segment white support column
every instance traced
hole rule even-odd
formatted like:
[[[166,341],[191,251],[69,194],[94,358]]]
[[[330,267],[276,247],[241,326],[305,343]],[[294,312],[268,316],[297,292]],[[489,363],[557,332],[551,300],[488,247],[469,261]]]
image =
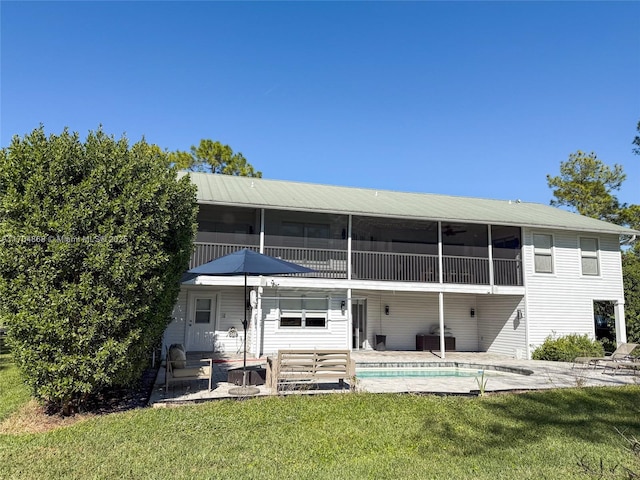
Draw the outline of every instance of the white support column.
[[[254,357],[257,358],[257,333],[258,329],[257,320],[257,309],[251,308],[250,325],[250,348],[249,350]]]
[[[352,307],[352,289],[347,289],[346,308],[348,325],[347,330],[347,349],[351,352],[353,349],[353,339],[352,341],[353,334],[353,330]]]
[[[493,287],[494,285],[494,272],[493,255],[492,238],[491,229],[491,225],[488,225],[488,250],[489,272],[489,276],[490,286]]]
[[[352,215],[348,215],[348,224],[347,247],[347,279],[350,280],[352,279]],[[348,295],[350,299],[351,296],[350,289]],[[349,312],[351,312],[351,307],[349,304]]]
[[[439,316],[440,338],[440,344],[441,358],[445,359],[445,343],[444,312],[444,294],[441,290],[439,293]],[[438,261],[439,279],[439,283],[442,284],[444,279],[443,268],[443,249],[442,228],[442,224],[439,220],[438,225]]]
[[[444,294],[441,290],[439,293],[439,316],[440,338],[440,342],[441,358],[445,360],[445,339],[444,316]]]
[[[443,256],[442,233],[442,225],[440,221],[438,221],[438,263],[439,279],[439,283],[442,284],[444,279],[443,274]]]
[[[258,289],[257,301],[256,316],[256,358],[259,358],[262,352],[262,335],[263,325],[262,306],[262,302],[263,288],[261,285]]]
[[[259,212],[261,212],[260,219],[260,228],[259,247],[259,251],[260,253],[264,253],[265,222],[265,210],[264,208]]]
[[[615,320],[616,338],[616,342],[618,346],[623,343],[627,342],[626,326],[624,308],[625,303],[623,299],[621,299],[615,302],[614,309]]]

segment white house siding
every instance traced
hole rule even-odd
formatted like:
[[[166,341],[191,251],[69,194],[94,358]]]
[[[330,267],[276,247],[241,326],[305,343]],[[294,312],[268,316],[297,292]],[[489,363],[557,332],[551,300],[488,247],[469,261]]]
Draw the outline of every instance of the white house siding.
[[[375,335],[386,335],[386,348],[390,350],[416,350],[416,334],[429,334],[432,326],[439,325],[438,293],[378,292],[357,291],[352,294],[356,297],[367,298],[367,337],[371,345],[375,346]],[[444,294],[444,309],[445,325],[456,339],[456,351],[478,351],[478,332],[477,317],[470,317],[471,308],[476,308],[475,295],[451,294]],[[390,315],[385,315],[385,308],[388,304]]]
[[[375,347],[375,335],[386,335],[386,348],[390,350],[415,350],[416,344],[415,337],[416,333],[428,333],[431,324],[438,324],[438,300],[437,295],[424,293],[420,294],[400,292],[375,292],[357,291],[352,295],[367,298],[367,337],[371,345]],[[385,315],[385,306],[389,306],[389,315]]]
[[[219,352],[229,353],[233,354],[242,352],[243,348],[243,339],[244,331],[242,323],[244,316],[245,301],[243,288],[239,287],[220,287],[212,290],[219,292],[219,303],[220,301],[219,315],[216,326],[216,333],[215,350]],[[231,336],[229,331],[233,326],[238,336]],[[250,342],[251,325],[247,329],[249,337],[248,342]],[[247,312],[247,319],[250,320],[250,312]]]
[[[177,301],[172,312],[172,320],[164,332],[163,341],[163,346],[162,351],[164,356],[167,345],[168,346],[175,343],[184,344],[184,336],[186,320],[187,302],[187,291],[185,288],[181,288]]]
[[[478,333],[479,351],[508,355],[518,358],[526,357],[525,308],[524,298],[520,296],[508,296],[487,295],[476,297],[476,315],[478,319]],[[518,318],[517,311],[522,311],[522,318]]]
[[[345,349],[349,347],[350,336],[348,330],[348,309],[342,312],[341,302],[346,300],[346,291],[338,290],[288,291],[279,291],[276,295],[275,290],[264,288],[262,304],[262,316],[264,321],[262,331],[262,355],[269,355],[274,354],[281,349]],[[315,297],[329,297],[326,328],[312,327],[301,328],[297,327],[280,328],[279,317],[278,302],[274,297],[279,296],[286,297],[300,296]]]
[[[172,314],[173,319],[165,331],[163,342],[163,347],[175,343],[187,344],[186,333],[189,304],[190,294],[217,294],[219,304],[216,312],[217,316],[215,324],[215,337],[214,349],[219,352],[236,353],[242,350],[243,327],[242,322],[244,313],[243,289],[236,287],[195,287],[183,286],[180,293]],[[237,332],[237,337],[230,336],[229,330],[233,326]]]
[[[477,300],[475,295],[450,294],[444,294],[444,324],[452,333],[456,340],[456,351],[478,351],[479,347],[478,340],[478,331]],[[471,318],[471,311],[472,307],[475,311],[475,316]]]
[[[526,308],[526,318],[529,324],[529,346],[533,348],[541,344],[548,335],[554,334],[559,336],[572,333],[587,334],[594,338],[593,300],[623,300],[623,292],[621,265],[621,259],[617,235],[598,235],[573,232],[530,229],[524,229],[523,247],[525,283],[527,293]],[[554,270],[552,274],[535,273],[532,239],[533,233],[553,234],[553,260]],[[582,276],[579,242],[581,236],[599,238],[600,276]]]

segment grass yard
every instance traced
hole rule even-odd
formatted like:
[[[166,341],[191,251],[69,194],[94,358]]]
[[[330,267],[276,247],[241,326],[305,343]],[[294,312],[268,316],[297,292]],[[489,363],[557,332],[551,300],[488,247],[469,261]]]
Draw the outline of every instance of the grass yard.
[[[29,391],[21,382],[18,370],[11,361],[10,354],[0,354],[0,423],[2,421],[29,400]],[[0,463],[0,472],[3,466]]]
[[[601,459],[606,469],[620,464],[639,472],[640,458],[630,453],[614,426],[640,438],[640,386],[620,388],[588,388],[474,398],[401,395],[343,394],[311,397],[298,396],[215,402],[171,409],[144,409],[92,418],[45,433],[0,435],[0,478],[5,479],[252,479],[406,479],[594,479],[576,464],[582,458],[599,471]],[[3,388],[0,403],[5,413],[16,407],[6,408]],[[0,369],[0,384],[12,369]],[[615,476],[602,478],[626,478],[619,466]]]

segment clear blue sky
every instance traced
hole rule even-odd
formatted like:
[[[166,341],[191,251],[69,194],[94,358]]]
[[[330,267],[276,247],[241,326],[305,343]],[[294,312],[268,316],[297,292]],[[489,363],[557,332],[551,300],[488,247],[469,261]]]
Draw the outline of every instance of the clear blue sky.
[[[632,142],[640,115],[640,2],[240,2],[1,2],[1,105],[0,146],[7,146],[14,134],[23,135],[43,123],[47,132],[59,133],[65,125],[83,135],[102,124],[106,132],[136,141],[142,137],[169,150],[187,149],[204,137],[218,140],[239,151],[268,178],[385,189],[437,193],[548,203],[551,197],[545,174],[558,174],[559,164],[576,150],[595,151],[604,162],[622,164],[629,177],[618,197],[623,201],[640,204],[640,157],[631,154]]]

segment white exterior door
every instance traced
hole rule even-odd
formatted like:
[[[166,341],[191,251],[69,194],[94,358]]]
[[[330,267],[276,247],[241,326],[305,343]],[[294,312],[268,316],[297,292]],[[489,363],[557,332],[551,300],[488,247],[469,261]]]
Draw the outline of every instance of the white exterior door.
[[[187,317],[186,347],[188,351],[203,351],[210,352],[214,351],[215,341],[215,334],[218,298],[217,294],[200,294],[194,293],[190,295],[189,309]]]

